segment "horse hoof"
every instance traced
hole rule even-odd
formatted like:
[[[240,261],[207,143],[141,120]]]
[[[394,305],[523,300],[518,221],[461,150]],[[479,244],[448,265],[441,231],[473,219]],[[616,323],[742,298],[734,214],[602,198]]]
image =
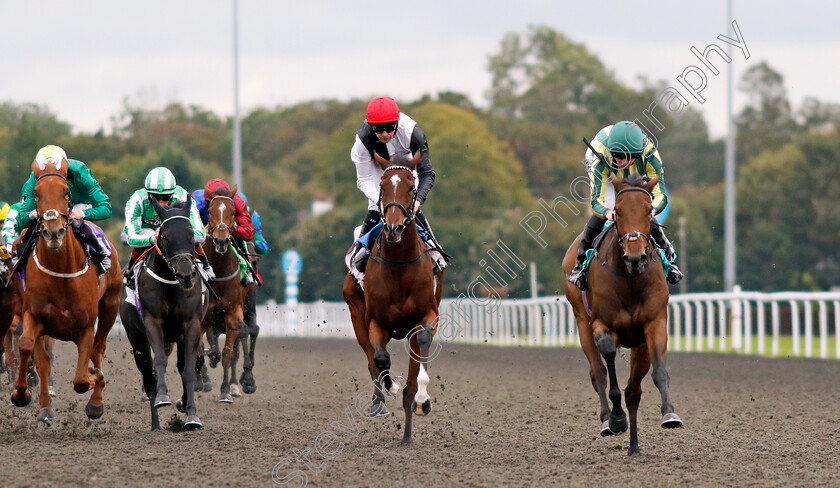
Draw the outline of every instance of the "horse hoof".
[[[628,427],[627,416],[623,416],[616,420],[610,419],[609,424],[609,429],[613,435],[621,434],[627,431]]]
[[[184,423],[184,427],[191,429],[199,429],[204,427],[202,423],[197,415],[188,415]]]
[[[180,399],[179,398],[176,402],[176,408],[179,412],[184,413],[186,413],[186,409],[184,408],[183,401]]]
[[[390,416],[391,413],[388,410],[384,402],[380,402],[378,405],[375,403],[371,405],[371,409],[368,415],[372,418]]]
[[[408,446],[412,444],[413,442],[414,441],[410,438],[408,438],[404,437],[401,442],[401,446]]]
[[[156,396],[154,406],[156,408],[168,406],[173,405],[169,396],[164,394],[161,394]]]
[[[233,399],[230,393],[221,393],[218,401],[221,403],[233,403]]]
[[[57,392],[54,387],[49,387],[48,389],[48,393],[50,397],[55,397],[57,396]]]
[[[22,398],[18,398],[17,391],[18,390],[14,390],[11,395],[11,401],[14,406],[19,407],[24,407],[30,404],[31,400],[31,396],[28,390],[24,390],[24,395],[23,393]]]
[[[683,422],[676,413],[668,413],[663,416],[661,422],[661,427],[667,429],[678,428],[683,426]]]
[[[141,396],[141,401],[143,402],[147,402],[149,401],[149,397],[144,391]]]
[[[207,392],[211,392],[213,389],[212,383],[209,378],[202,380],[200,387],[197,389],[200,391]]]
[[[242,391],[247,394],[252,394],[256,392],[257,388],[255,384],[250,384],[243,383],[242,386]]]
[[[209,364],[211,368],[216,368],[219,363],[221,360],[221,356],[220,352],[216,351],[212,352],[211,351],[208,355]]]
[[[605,420],[602,424],[600,434],[603,438],[604,437],[615,435],[610,429],[609,426],[609,420]]]
[[[102,417],[105,410],[104,405],[95,405],[88,403],[85,408],[85,413],[89,419],[98,419]]]
[[[428,399],[421,404],[417,404],[416,401],[412,402],[412,409],[416,415],[423,416],[428,415],[431,411],[431,403],[430,399]]]
[[[231,385],[230,386],[230,392],[231,396],[236,397],[242,397],[242,392],[238,384],[233,384]]]
[[[48,422],[53,420],[56,418],[56,414],[53,409],[49,407],[39,409],[37,416],[37,420],[43,422]]]

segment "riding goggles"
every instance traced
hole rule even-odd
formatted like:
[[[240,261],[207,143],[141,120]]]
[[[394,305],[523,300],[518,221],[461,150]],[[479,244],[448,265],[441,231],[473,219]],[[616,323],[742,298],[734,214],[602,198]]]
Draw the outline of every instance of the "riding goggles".
[[[397,129],[397,122],[390,122],[392,123],[375,124],[371,124],[372,130],[373,128],[374,133],[393,132]]]

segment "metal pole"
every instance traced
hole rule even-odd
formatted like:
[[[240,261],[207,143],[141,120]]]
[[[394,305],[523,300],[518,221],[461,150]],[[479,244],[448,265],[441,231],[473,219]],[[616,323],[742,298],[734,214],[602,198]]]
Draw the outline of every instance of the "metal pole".
[[[536,263],[532,261],[530,264],[530,282],[531,298],[538,298],[537,281],[537,272]]]
[[[687,245],[686,218],[684,215],[679,217],[678,222],[679,225],[678,236],[680,244],[679,265],[683,273],[687,274]],[[679,289],[681,294],[687,293],[687,279],[684,279],[680,281]]]
[[[234,13],[233,17],[234,21],[233,31],[234,35],[233,43],[234,49],[234,108],[233,131],[232,164],[233,184],[239,186],[238,190],[243,190],[242,185],[242,171],[241,124],[239,110],[239,73],[238,50],[238,0],[233,0]]]
[[[728,93],[727,106],[728,128],[725,153],[725,213],[724,290],[728,291],[733,290],[736,282],[736,212],[735,183],[735,141],[732,100],[732,78],[733,72],[732,63],[729,63],[727,69],[727,89]],[[729,26],[729,35],[732,39],[732,0],[728,0],[727,5],[728,11],[727,15]],[[732,45],[728,43],[727,52],[731,60],[732,52]]]

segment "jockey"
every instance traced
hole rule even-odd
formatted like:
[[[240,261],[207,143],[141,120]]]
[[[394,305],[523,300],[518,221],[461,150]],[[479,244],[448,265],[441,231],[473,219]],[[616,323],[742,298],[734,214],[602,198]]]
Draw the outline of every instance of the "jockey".
[[[449,256],[444,254],[425,216],[420,209],[434,184],[435,174],[429,158],[429,149],[425,133],[413,119],[401,112],[395,100],[389,97],[378,97],[371,100],[367,106],[366,119],[358,129],[350,155],[356,167],[357,177],[357,186],[367,198],[369,202],[368,211],[361,230],[361,236],[366,234],[382,219],[379,211],[380,189],[380,179],[385,172],[375,160],[374,153],[390,161],[395,154],[402,154],[410,157],[419,150],[421,154],[416,170],[418,174],[418,185],[414,209],[407,209],[414,212],[416,220],[429,235],[429,240],[434,247],[440,249],[443,257],[437,264],[436,271],[444,269]],[[364,269],[369,251],[357,242],[354,251],[353,264],[361,273]]]
[[[23,201],[19,201],[11,205],[3,217],[2,232],[2,242],[0,242],[0,259],[5,260],[12,259],[9,250],[13,248],[14,243],[20,235],[20,229],[18,228],[16,219]]]
[[[100,275],[107,272],[111,266],[109,248],[86,222],[104,220],[111,217],[112,211],[110,200],[85,164],[75,159],[68,159],[64,150],[57,146],[49,145],[40,149],[36,156],[36,161],[59,160],[68,164],[67,181],[71,194],[70,201],[71,209],[69,217],[77,234],[90,250],[90,255]],[[38,216],[35,191],[36,179],[33,171],[22,189],[22,204],[16,219],[19,228],[26,232],[33,232],[38,222]],[[29,248],[20,251],[19,259],[27,259]]]
[[[583,269],[587,250],[591,249],[595,238],[601,231],[607,220],[615,220],[615,213],[613,208],[615,196],[613,187],[609,183],[613,178],[620,180],[633,173],[642,173],[651,178],[658,176],[659,181],[652,191],[651,236],[657,246],[665,250],[667,258],[671,265],[667,278],[668,282],[673,285],[680,281],[683,275],[675,263],[676,255],[673,247],[665,235],[655,216],[664,210],[668,203],[664,190],[665,186],[661,159],[655,146],[635,123],[628,121],[623,121],[601,129],[592,142],[592,147],[605,158],[606,164],[588,149],[585,156],[590,179],[592,216],[586,226],[580,242],[576,264],[568,279],[582,290],[586,290],[587,285]]]
[[[13,220],[16,215],[19,208],[19,204],[16,204],[18,208],[14,210],[14,214],[10,217],[9,215],[13,208],[6,202],[0,200],[0,219],[3,223],[3,227],[5,230],[6,219]],[[14,241],[14,237],[7,246],[5,237],[6,233],[2,232],[4,237],[0,243],[0,258],[4,261],[11,259],[11,255],[8,249],[12,248],[12,244]],[[14,225],[10,223],[13,232],[15,232]]]
[[[155,167],[147,175],[144,182],[144,188],[135,191],[126,204],[125,209],[125,220],[126,224],[122,232],[122,241],[132,248],[132,254],[124,273],[124,283],[130,288],[134,289],[134,266],[138,258],[156,242],[157,230],[162,223],[151,201],[152,197],[162,205],[170,206],[176,203],[187,201],[188,192],[177,184],[174,176],[170,170],[164,167]],[[193,230],[196,251],[203,264],[205,279],[212,279],[214,275],[212,269],[204,256],[200,243],[204,241],[206,237],[195,202],[193,200],[190,211],[190,220]]]
[[[244,241],[253,241],[255,232],[247,204],[238,191],[233,197],[234,205],[234,227],[232,231],[234,253],[239,261],[242,286],[248,286],[255,283],[249,262],[244,257],[247,253],[247,247]],[[212,179],[205,185],[204,189],[194,190],[193,195],[203,224],[208,226],[210,199],[208,195],[216,192],[221,188],[230,191],[231,189],[228,183],[221,179]]]
[[[269,250],[269,245],[263,235],[262,230],[261,217],[257,211],[251,208],[246,195],[242,192],[238,190],[238,194],[245,202],[250,213],[252,222],[254,227],[254,237],[253,241],[255,245],[255,252],[260,256],[267,254]]]

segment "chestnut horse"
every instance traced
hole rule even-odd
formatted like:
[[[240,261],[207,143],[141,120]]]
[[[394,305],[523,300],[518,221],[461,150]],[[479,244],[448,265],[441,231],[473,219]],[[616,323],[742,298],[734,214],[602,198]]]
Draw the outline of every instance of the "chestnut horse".
[[[574,309],[582,348],[590,364],[590,378],[600,400],[601,436],[624,433],[628,426],[627,417],[621,405],[621,393],[616,375],[615,360],[618,346],[631,349],[630,375],[625,392],[627,408],[629,412],[630,441],[629,456],[638,453],[637,414],[642,392],[640,384],[653,364],[652,378],[661,395],[661,428],[682,427],[682,421],[675,413],[668,391],[670,379],[666,368],[668,287],[656,247],[650,236],[652,203],[651,192],[658,182],[658,176],[652,179],[634,174],[621,181],[612,181],[616,192],[614,233],[611,228],[599,248],[595,250],[588,273],[589,288],[585,297],[577,286],[565,280],[565,294]],[[575,265],[580,235],[569,248],[563,260],[563,268],[567,278]],[[612,411],[608,406],[606,393],[607,373],[609,377],[609,399],[612,403]],[[586,302],[591,306],[591,312],[587,311]]]
[[[100,276],[92,265],[82,243],[73,232],[68,232],[71,194],[67,180],[68,162],[51,160],[42,167],[33,160],[32,169],[36,178],[35,190],[38,219],[38,240],[26,266],[22,308],[23,331],[18,343],[20,355],[19,371],[11,401],[19,407],[28,405],[31,400],[28,390],[27,365],[32,354],[40,379],[40,387],[38,421],[48,421],[55,418],[47,383],[52,365],[41,336],[47,335],[59,340],[74,342],[77,346],[78,358],[73,385],[76,392],[82,394],[93,388],[93,393],[85,409],[86,415],[92,419],[100,418],[104,412],[104,401],[102,393],[106,383],[101,368],[107,336],[115,321],[118,311],[122,277],[117,266]],[[114,249],[111,256],[113,263],[119,259]]]
[[[247,338],[247,327],[244,321],[244,303],[248,288],[241,286],[239,262],[232,248],[234,238],[232,233],[235,219],[235,210],[233,197],[238,189],[236,185],[229,191],[221,187],[216,193],[208,192],[204,197],[210,199],[208,207],[208,237],[202,245],[216,276],[211,281],[210,286],[213,293],[209,309],[202,322],[202,331],[206,332],[210,347],[216,346],[215,354],[219,355],[216,339],[216,329],[220,330],[224,325],[225,343],[221,355],[223,370],[223,379],[220,390],[219,402],[231,403],[230,381],[233,355],[241,330],[243,338]],[[243,387],[255,387],[252,369],[251,356],[245,353],[242,378]]]
[[[383,387],[391,395],[396,395],[402,385],[390,373],[391,363],[386,344],[392,339],[408,339],[410,348],[410,356],[408,376],[403,392],[403,406],[405,413],[403,444],[411,443],[412,419],[413,413],[423,416],[431,412],[431,401],[427,389],[430,379],[427,371],[430,346],[437,327],[442,289],[443,272],[434,273],[434,263],[416,227],[414,209],[416,198],[415,178],[412,172],[419,160],[419,150],[411,161],[395,156],[393,164],[377,157],[380,166],[386,166],[380,185],[380,211],[383,221],[383,229],[372,246],[366,269],[364,291],[352,275],[347,274],[343,287],[343,295],[349,307],[356,337],[368,360],[368,368],[374,384],[374,394],[370,414],[374,416],[387,415]]]
[[[204,427],[196,413],[194,395],[196,378],[195,367],[201,346],[201,321],[206,311],[209,300],[207,289],[202,286],[196,267],[194,235],[190,219],[192,200],[188,194],[187,201],[163,208],[154,198],[149,198],[162,222],[159,227],[155,247],[149,252],[146,260],[140,264],[136,276],[138,296],[135,303],[129,303],[123,298],[120,309],[121,320],[132,347],[136,365],[143,377],[143,387],[150,404],[152,430],[160,430],[157,408],[171,405],[165,380],[168,347],[177,342],[177,366],[182,380],[183,394],[176,404],[177,409],[187,415],[183,426],[191,429]]]

